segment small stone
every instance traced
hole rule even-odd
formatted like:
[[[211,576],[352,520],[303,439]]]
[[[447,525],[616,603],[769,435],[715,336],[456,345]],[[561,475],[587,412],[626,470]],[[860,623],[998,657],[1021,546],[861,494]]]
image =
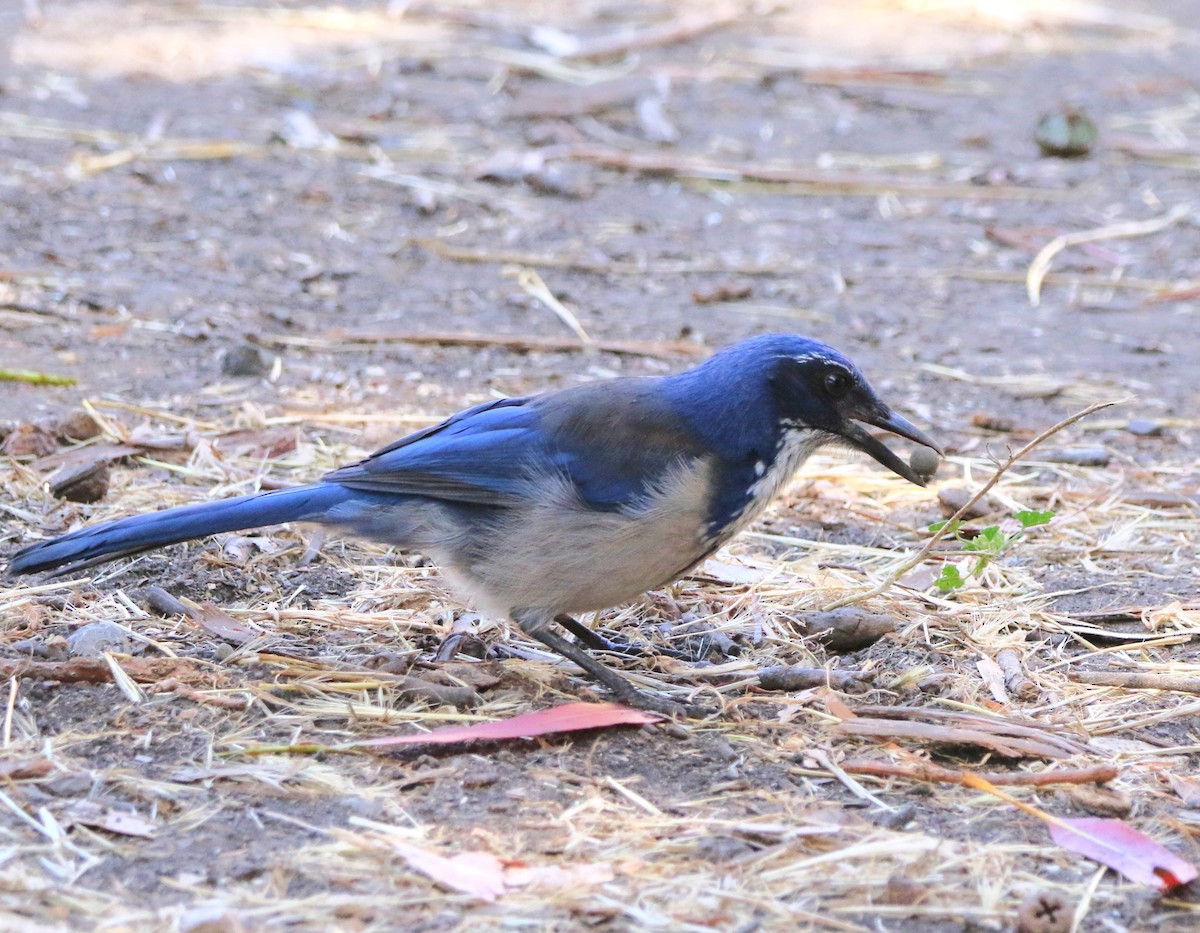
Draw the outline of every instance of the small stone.
[[[941,459],[937,453],[931,449],[923,447],[919,447],[914,449],[910,455],[909,463],[914,472],[919,476],[927,480],[935,475],[941,463]]]
[[[688,656],[699,661],[713,658],[722,660],[739,655],[742,649],[726,634],[707,622],[693,621],[672,628],[671,632],[673,644]]]
[[[260,348],[250,343],[242,343],[225,350],[221,363],[222,371],[225,375],[237,377],[252,376],[260,376],[266,373],[270,367],[266,356]]]
[[[1047,462],[1078,466],[1101,467],[1107,466],[1110,461],[1110,454],[1102,447],[1078,447],[1076,448],[1053,449],[1043,452],[1040,459]]]
[[[0,452],[15,458],[34,458],[47,456],[56,450],[58,445],[54,434],[42,426],[30,423],[22,423],[13,428],[4,439],[4,443],[0,447]]]
[[[68,414],[58,421],[56,425],[56,430],[59,436],[67,440],[79,441],[88,440],[101,434],[101,427],[90,414],[82,410],[77,410]]]
[[[109,489],[111,473],[108,462],[83,464],[77,469],[68,471],[54,480],[50,485],[51,493],[57,498],[80,503],[93,503],[105,498]]]
[[[707,861],[717,863],[728,862],[755,852],[754,847],[743,841],[729,836],[711,835],[700,838],[695,845],[695,852],[696,856]]]
[[[132,643],[128,634],[121,626],[109,621],[100,621],[85,625],[75,630],[67,639],[68,653],[74,657],[96,657],[106,651],[121,653],[128,653]]]
[[[940,490],[938,496],[939,505],[944,515],[948,517],[955,515],[970,499],[974,494],[971,490],[962,487]],[[960,518],[964,520],[971,520],[981,518],[996,511],[995,505],[989,497],[985,496],[970,507],[968,511]]]
[[[48,793],[60,797],[82,797],[89,793],[94,783],[94,779],[91,773],[86,771],[78,771],[58,775],[46,781],[41,784],[42,789]]]
[[[1153,421],[1145,419],[1135,419],[1128,422],[1126,426],[1127,431],[1137,436],[1150,437],[1158,437],[1163,435],[1164,431],[1163,425]]]
[[[500,780],[500,774],[497,770],[488,768],[478,768],[462,775],[461,784],[464,789],[477,789],[490,786]]]

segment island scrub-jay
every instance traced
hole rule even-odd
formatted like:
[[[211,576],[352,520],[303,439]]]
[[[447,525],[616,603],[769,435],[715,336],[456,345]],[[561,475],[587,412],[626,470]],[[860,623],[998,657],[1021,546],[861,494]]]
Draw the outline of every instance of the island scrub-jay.
[[[386,446],[359,463],[336,470],[317,483],[159,511],[88,527],[22,549],[10,560],[9,573],[70,572],[112,559],[203,536],[295,521],[315,522],[430,555],[479,610],[513,620],[523,631],[580,666],[624,702],[645,708],[678,713],[676,704],[638,689],[583,648],[601,642],[570,615],[619,605],[687,573],[758,516],[813,451],[828,443],[848,443],[914,484],[924,485],[923,479],[858,422],[906,437],[940,453],[936,443],[880,400],[851,361],[827,345],[796,335],[764,335],[730,346],[689,371],[658,378],[618,378],[543,394],[484,403]],[[556,621],[577,637],[571,642],[555,629]]]

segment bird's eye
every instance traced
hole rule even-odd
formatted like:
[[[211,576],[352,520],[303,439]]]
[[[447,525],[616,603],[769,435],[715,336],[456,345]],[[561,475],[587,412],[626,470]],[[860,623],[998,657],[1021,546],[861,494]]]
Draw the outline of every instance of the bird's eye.
[[[824,377],[824,387],[826,392],[830,397],[835,399],[843,397],[850,391],[852,384],[851,377],[844,371],[837,368],[826,373]]]

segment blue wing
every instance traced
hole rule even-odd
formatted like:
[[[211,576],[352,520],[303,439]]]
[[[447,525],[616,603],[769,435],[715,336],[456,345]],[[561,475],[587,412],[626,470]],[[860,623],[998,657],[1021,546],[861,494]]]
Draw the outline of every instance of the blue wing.
[[[678,417],[652,391],[652,380],[630,380],[574,388],[536,397],[506,399],[473,407],[439,424],[402,438],[358,463],[330,473],[323,479],[355,489],[418,495],[482,505],[509,506],[528,501],[537,494],[537,479],[556,474],[567,478],[587,505],[605,511],[631,506],[643,499],[673,465],[700,455],[693,438],[680,434]]]

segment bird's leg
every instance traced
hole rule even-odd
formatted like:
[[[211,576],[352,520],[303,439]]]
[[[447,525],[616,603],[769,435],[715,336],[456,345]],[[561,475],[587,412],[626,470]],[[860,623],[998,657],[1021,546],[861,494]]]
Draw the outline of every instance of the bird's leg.
[[[582,645],[569,641],[552,629],[553,617],[533,610],[518,610],[511,613],[513,619],[525,633],[536,639],[556,653],[571,661],[612,693],[617,700],[631,707],[659,713],[669,717],[674,717],[699,712],[669,699],[639,689],[621,674],[605,665],[587,652]]]
[[[689,707],[669,699],[639,689],[630,681],[589,654],[582,646],[569,641],[551,630],[539,629],[528,633],[547,647],[576,664],[595,680],[610,691],[619,702],[631,707],[658,713],[670,717],[689,714]]]
[[[606,651],[627,656],[642,657],[656,653],[679,659],[687,658],[685,653],[668,647],[637,645],[613,640],[587,627],[571,616],[563,614],[555,616],[554,620],[574,636],[577,642],[594,651]]]

